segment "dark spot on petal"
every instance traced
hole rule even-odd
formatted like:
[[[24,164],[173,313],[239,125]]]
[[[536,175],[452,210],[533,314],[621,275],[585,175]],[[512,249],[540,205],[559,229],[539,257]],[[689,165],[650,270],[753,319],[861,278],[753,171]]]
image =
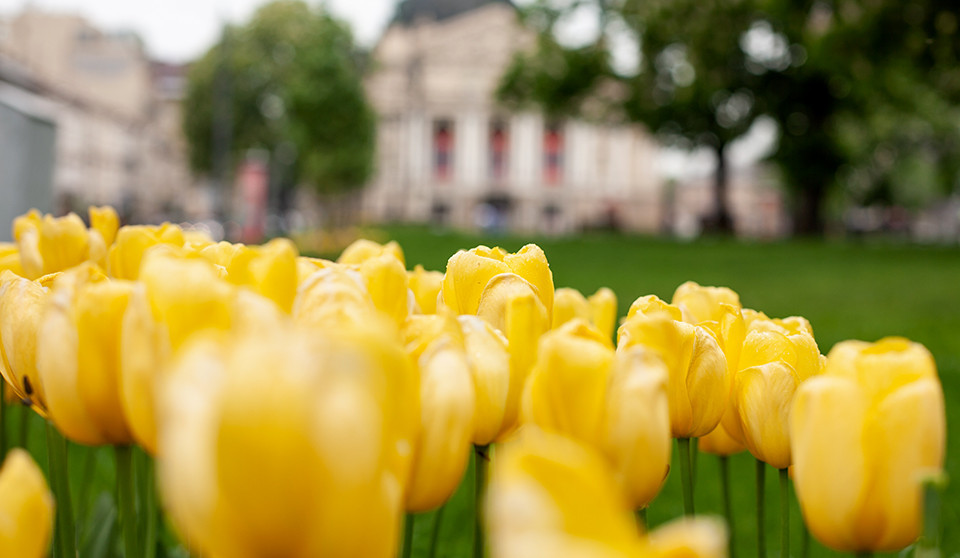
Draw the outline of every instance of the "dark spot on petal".
[[[23,382],[25,393],[29,396],[33,394],[33,389],[29,379],[26,375],[23,378]]]

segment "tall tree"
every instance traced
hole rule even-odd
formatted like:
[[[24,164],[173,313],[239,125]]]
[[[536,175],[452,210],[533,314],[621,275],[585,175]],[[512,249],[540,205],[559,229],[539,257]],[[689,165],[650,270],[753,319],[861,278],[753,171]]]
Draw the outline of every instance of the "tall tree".
[[[288,183],[307,183],[321,193],[341,193],[360,186],[370,177],[375,143],[375,116],[364,95],[360,59],[349,29],[321,8],[315,8],[300,0],[277,0],[260,8],[246,25],[225,29],[222,40],[190,67],[184,108],[184,127],[190,148],[190,162],[197,172],[216,171],[216,128],[230,136],[219,140],[219,148],[229,144],[228,165],[235,165],[244,152],[252,148],[265,148],[284,169]]]
[[[520,56],[505,77],[499,94],[503,100],[533,99],[544,106],[580,110],[596,99],[603,89],[618,91],[617,95],[599,95],[616,105],[621,115],[646,124],[668,142],[711,147],[717,154],[714,228],[728,230],[730,221],[726,204],[726,147],[763,115],[774,117],[781,131],[773,157],[793,198],[795,230],[802,233],[821,233],[826,199],[831,192],[842,191],[846,200],[861,203],[876,199],[919,204],[957,188],[960,154],[960,38],[956,8],[949,0],[774,0],[539,0],[529,10],[528,19],[538,24],[542,36],[538,53]],[[594,7],[604,31],[595,44],[576,50],[594,52],[590,71],[564,61],[564,49],[551,40],[556,24],[564,13],[587,5]],[[596,51],[610,52],[611,23],[635,35],[641,63],[636,75],[621,75],[609,69],[609,59]],[[559,100],[572,69],[591,77],[568,104]]]

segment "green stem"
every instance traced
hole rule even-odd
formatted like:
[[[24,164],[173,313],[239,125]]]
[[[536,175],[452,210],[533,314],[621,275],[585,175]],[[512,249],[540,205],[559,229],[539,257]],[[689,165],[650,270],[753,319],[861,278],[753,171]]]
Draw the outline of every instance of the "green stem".
[[[942,473],[935,473],[922,478],[923,502],[923,509],[922,532],[916,546],[915,558],[940,558],[942,498],[943,492],[946,487],[946,475]]]
[[[691,438],[691,489],[695,494],[695,488],[696,484],[698,467],[697,467],[699,452],[699,438]]]
[[[144,522],[143,532],[141,536],[144,550],[143,558],[155,558],[157,542],[157,528],[158,516],[156,486],[155,463],[152,457],[141,452],[141,470],[139,486],[142,490],[141,499]]]
[[[635,515],[638,528],[641,532],[646,532],[648,528],[647,512],[647,508],[644,507],[636,510]]]
[[[31,409],[26,405],[20,404],[15,406],[18,410],[19,420],[18,439],[13,442],[15,442],[13,447],[20,447],[27,450],[28,443]]]
[[[807,558],[809,553],[810,539],[810,533],[805,521],[801,521],[802,532],[801,547],[801,558]]]
[[[57,554],[64,558],[76,558],[76,535],[69,486],[69,473],[66,440],[51,422],[47,421],[46,426],[46,435],[48,450],[48,456],[49,474],[56,503],[56,542]],[[27,420],[29,415],[25,414],[22,419]]]
[[[730,491],[729,456],[719,456],[720,470],[721,492],[724,513],[728,530],[728,551],[730,558],[735,558],[734,533],[735,532]]]
[[[473,558],[485,558],[485,541],[482,526],[482,515],[483,499],[486,489],[488,460],[488,450],[489,446],[481,446],[477,445],[475,449],[476,460],[475,467],[475,488],[474,541]]]
[[[432,528],[430,544],[428,555],[428,558],[434,558],[436,554],[437,543],[439,539],[439,534],[446,505],[444,503],[435,513]]]
[[[415,523],[415,516],[412,512],[405,515],[404,527],[404,531],[402,551],[402,558],[409,558],[412,556],[414,527]]]
[[[789,535],[790,531],[789,524],[789,500],[790,496],[788,468],[779,469],[780,491],[780,505],[781,547],[780,558],[789,558]]]
[[[695,513],[694,509],[693,486],[691,467],[690,438],[677,438],[680,454],[681,480],[684,508],[684,514],[692,517]]]
[[[122,533],[126,558],[132,558],[141,555],[137,550],[141,548],[138,542],[135,487],[133,475],[132,457],[133,453],[131,446],[115,446],[116,469],[117,475],[117,494],[120,526]]]
[[[765,502],[764,492],[765,478],[765,463],[756,459],[756,490],[757,546],[757,558],[766,558],[765,514],[764,508]]]

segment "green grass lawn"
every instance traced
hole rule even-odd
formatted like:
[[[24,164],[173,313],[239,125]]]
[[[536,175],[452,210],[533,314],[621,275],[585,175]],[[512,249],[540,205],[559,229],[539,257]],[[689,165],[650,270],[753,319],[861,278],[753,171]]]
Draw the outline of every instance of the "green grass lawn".
[[[743,305],[764,311],[772,317],[803,315],[812,323],[820,349],[825,353],[838,341],[854,338],[872,341],[888,335],[902,335],[926,345],[936,358],[947,401],[949,448],[959,447],[960,423],[960,249],[877,243],[802,241],[755,243],[710,239],[687,243],[668,240],[597,234],[565,239],[503,237],[485,238],[454,233],[435,233],[423,228],[386,228],[386,236],[402,244],[409,266],[419,262],[429,269],[444,270],[447,258],[457,250],[483,243],[514,251],[527,242],[536,242],[545,250],[557,286],[575,287],[588,294],[605,285],[618,294],[621,317],[635,298],[652,293],[669,300],[676,286],[689,279],[705,285],[726,285],[739,292]],[[746,453],[732,458],[736,546],[739,556],[755,556],[754,460]],[[446,509],[440,536],[439,556],[470,557],[471,539],[472,471]],[[953,481],[947,491],[943,513],[945,557],[960,556],[960,459],[948,450],[946,467]],[[696,498],[697,512],[720,513],[717,459],[703,453],[698,459]],[[652,503],[648,518],[653,526],[682,514],[679,474],[671,474],[660,496]],[[779,555],[777,472],[769,467],[766,474],[768,555]],[[415,555],[426,556],[433,514],[416,518]],[[799,511],[795,504],[791,510],[793,554],[800,556],[801,529]],[[813,541],[809,556],[838,556]]]
[[[776,317],[800,314],[811,320],[822,352],[826,353],[835,342],[852,337],[871,341],[887,335],[902,335],[927,345],[937,360],[947,402],[949,447],[959,448],[960,422],[960,250],[879,243],[844,243],[801,241],[754,243],[710,239],[687,243],[666,240],[596,234],[567,239],[500,237],[489,239],[455,233],[436,233],[424,228],[398,227],[385,229],[382,239],[393,238],[403,245],[409,267],[417,263],[442,272],[449,256],[459,249],[486,243],[514,251],[527,242],[537,242],[547,253],[557,286],[573,286],[589,294],[603,285],[612,288],[619,297],[621,316],[636,297],[652,293],[668,300],[678,284],[691,279],[705,285],[727,285],[740,293],[743,304]],[[100,524],[113,519],[112,492],[115,483],[113,456],[109,450],[70,446],[72,492],[81,536],[81,557],[92,556],[83,549],[106,549],[103,556],[116,556],[118,537]],[[457,493],[445,508],[439,539],[438,558],[470,557],[472,547],[473,465]],[[755,557],[754,461],[747,453],[732,458],[736,546],[739,557]],[[946,468],[954,481],[947,491],[943,513],[945,557],[960,555],[960,459],[948,451]],[[696,476],[696,502],[698,513],[720,513],[717,459],[709,455],[699,455]],[[682,506],[678,474],[671,474],[660,496],[653,503],[647,517],[653,526],[681,515]],[[772,558],[778,555],[778,487],[775,469],[766,469],[768,553]],[[416,517],[414,555],[425,558],[435,513]],[[45,469],[44,424],[34,415],[29,436],[29,448]],[[801,526],[796,504],[791,507],[793,554],[800,557]],[[16,436],[20,426],[18,412],[8,412],[7,435]],[[813,542],[810,557],[837,555]],[[157,556],[186,556],[180,550],[160,552]],[[164,534],[168,549],[174,546],[169,529]],[[113,537],[113,547],[95,542]]]

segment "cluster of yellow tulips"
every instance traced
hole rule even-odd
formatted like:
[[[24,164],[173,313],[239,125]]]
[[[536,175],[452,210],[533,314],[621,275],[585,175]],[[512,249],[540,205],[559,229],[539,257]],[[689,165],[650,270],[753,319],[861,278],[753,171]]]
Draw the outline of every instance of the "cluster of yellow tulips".
[[[152,515],[133,480],[157,484],[161,508],[191,555],[222,558],[381,557],[410,554],[414,514],[440,508],[454,493],[475,453],[477,511],[474,532],[475,557],[721,557],[731,550],[724,520],[695,517],[691,464],[697,450],[725,457],[746,449],[757,459],[761,490],[765,463],[779,470],[783,488],[792,478],[806,524],[817,539],[831,548],[860,553],[904,548],[920,536],[923,476],[941,470],[945,443],[944,400],[932,357],[924,347],[901,338],[842,342],[822,356],[809,322],[801,317],[776,319],[743,307],[734,290],[684,283],[668,302],[653,295],[638,298],[618,325],[616,294],[605,288],[590,296],[555,285],[544,251],[532,244],[515,253],[481,246],[452,255],[445,271],[408,270],[400,245],[358,240],[335,261],[304,257],[284,238],[255,247],[218,241],[175,225],[120,227],[112,208],[91,208],[88,227],[77,215],[55,218],[34,211],[14,221],[14,243],[0,247],[0,369],[11,397],[47,419],[52,494],[39,469],[24,450],[11,450],[0,474],[0,556],[44,557],[54,538],[53,555],[76,557],[63,437],[76,444],[115,446],[124,555],[152,557],[155,544],[140,526]],[[647,532],[642,518],[669,475],[673,438],[679,445],[686,517]],[[134,445],[153,457],[157,466],[135,475]]]

